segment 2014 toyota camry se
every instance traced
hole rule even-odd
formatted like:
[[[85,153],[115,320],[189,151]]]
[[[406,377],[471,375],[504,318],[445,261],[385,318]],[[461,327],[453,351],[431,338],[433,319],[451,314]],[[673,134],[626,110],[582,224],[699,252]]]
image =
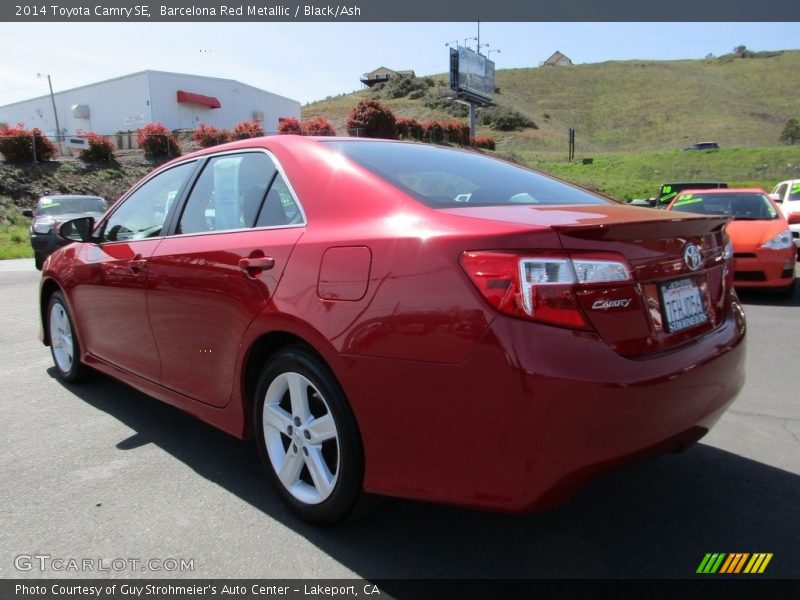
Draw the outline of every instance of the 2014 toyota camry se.
[[[92,367],[242,438],[254,437],[266,469],[286,502],[305,519],[329,524],[352,516],[381,494],[512,512],[532,510],[561,502],[595,473],[633,458],[687,447],[709,430],[743,386],[745,318],[732,286],[731,246],[724,230],[726,219],[628,207],[519,166],[472,152],[422,144],[379,140],[276,136],[235,142],[194,153],[165,164],[137,184],[96,223],[90,216],[62,224],[60,234],[77,241],[55,252],[45,263],[41,283],[42,336],[62,380],[77,381]]]

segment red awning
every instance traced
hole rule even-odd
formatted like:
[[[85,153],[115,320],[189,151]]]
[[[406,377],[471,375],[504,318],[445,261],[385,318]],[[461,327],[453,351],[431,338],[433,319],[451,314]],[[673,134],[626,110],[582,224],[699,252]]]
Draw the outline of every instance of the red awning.
[[[217,98],[179,90],[177,93],[177,103],[189,103],[202,105],[213,109],[216,108],[221,108],[221,103]]]

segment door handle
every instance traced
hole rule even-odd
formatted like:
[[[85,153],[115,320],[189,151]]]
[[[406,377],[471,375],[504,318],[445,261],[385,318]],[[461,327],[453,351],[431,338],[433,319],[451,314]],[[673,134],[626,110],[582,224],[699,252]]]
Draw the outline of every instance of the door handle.
[[[139,274],[147,269],[147,259],[134,259],[128,262],[128,266],[129,270],[135,274]]]
[[[255,277],[262,271],[272,269],[275,264],[275,259],[272,257],[261,256],[263,257],[249,257],[240,259],[239,264],[239,268],[248,273],[248,275]]]

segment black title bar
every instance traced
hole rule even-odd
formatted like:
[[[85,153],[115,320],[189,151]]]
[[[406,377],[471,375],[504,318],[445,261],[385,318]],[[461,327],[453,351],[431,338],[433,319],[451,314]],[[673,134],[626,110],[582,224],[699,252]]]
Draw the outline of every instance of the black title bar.
[[[8,22],[225,22],[311,22],[340,21],[363,22],[521,22],[654,22],[663,21],[703,22],[748,21],[757,22],[800,21],[800,2],[796,0],[761,0],[757,2],[737,0],[671,0],[660,2],[645,0],[571,0],[567,2],[552,2],[543,0],[405,0],[398,2],[383,0],[307,0],[241,1],[186,0],[150,2],[143,0],[15,0],[0,5],[0,20]]]

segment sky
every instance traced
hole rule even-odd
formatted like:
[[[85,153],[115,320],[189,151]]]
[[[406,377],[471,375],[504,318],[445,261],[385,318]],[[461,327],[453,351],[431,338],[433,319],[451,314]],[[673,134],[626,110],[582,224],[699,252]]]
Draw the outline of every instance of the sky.
[[[48,94],[47,78],[37,78],[37,73],[50,74],[55,92],[148,69],[234,79],[299,101],[303,104],[359,89],[361,75],[382,65],[397,70],[413,69],[419,77],[448,71],[448,43],[475,47],[478,23],[126,23],[18,23],[4,28],[0,43],[0,105]],[[800,23],[488,23],[480,23],[481,51],[495,61],[497,69],[535,67],[558,49],[577,63],[594,63],[612,60],[650,59],[654,60],[701,59],[710,53],[719,56],[742,44],[755,51],[800,48]]]

